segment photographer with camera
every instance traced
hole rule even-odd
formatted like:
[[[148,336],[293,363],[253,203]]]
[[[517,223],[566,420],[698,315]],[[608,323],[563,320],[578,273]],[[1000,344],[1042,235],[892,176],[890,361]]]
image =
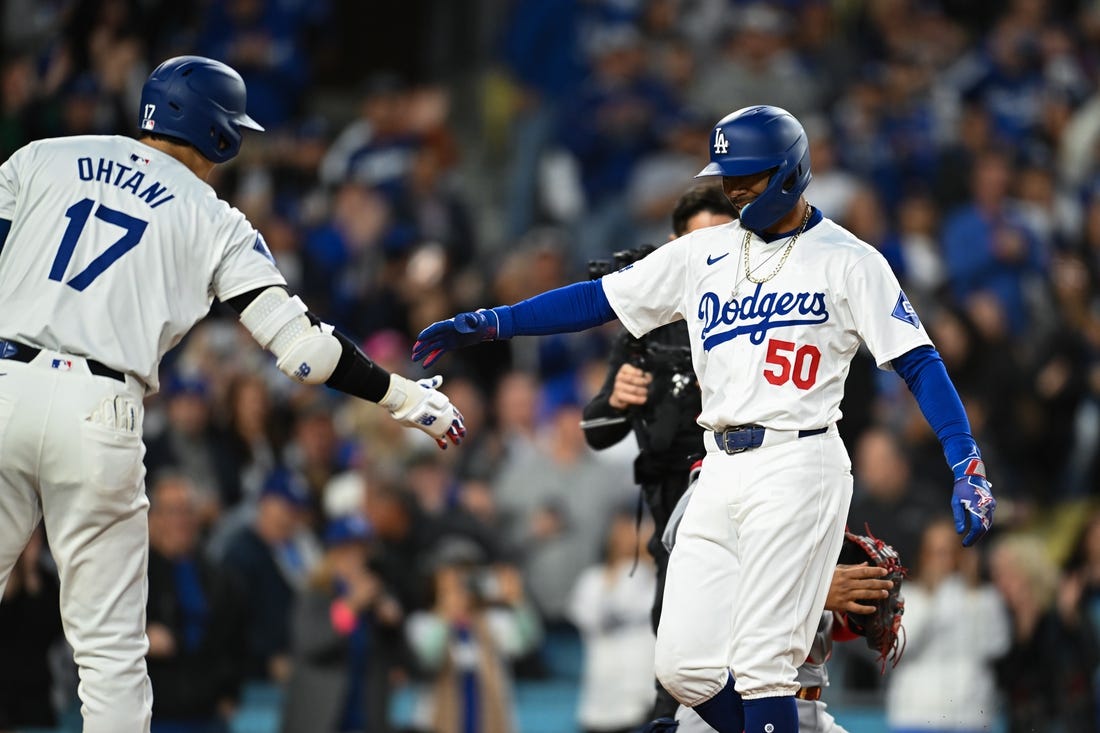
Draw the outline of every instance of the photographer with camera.
[[[682,320],[655,329],[638,340],[624,329],[612,348],[607,376],[601,391],[585,406],[582,425],[587,443],[595,450],[607,449],[634,431],[640,450],[634,465],[635,478],[653,518],[655,531],[647,546],[657,568],[657,584],[651,614],[652,628],[656,631],[660,615],[668,553],[659,541],[673,509],[686,489],[691,465],[704,454],[703,433],[696,420],[701,409],[701,395],[691,360],[688,328]],[[683,193],[672,212],[672,240],[698,229],[732,221],[735,213],[720,188],[702,185]],[[652,246],[616,253],[613,262],[590,262],[589,277],[596,278],[628,265],[655,250]],[[657,684],[658,697],[653,717],[671,716],[679,704]]]
[[[427,678],[427,688],[415,711],[414,730],[436,733],[515,733],[516,714],[512,691],[511,661],[537,648],[542,639],[542,626],[537,612],[527,599],[520,570],[508,564],[492,564],[480,546],[465,538],[452,536],[440,540],[432,559],[432,607],[411,613],[406,624],[406,637],[416,661]]]

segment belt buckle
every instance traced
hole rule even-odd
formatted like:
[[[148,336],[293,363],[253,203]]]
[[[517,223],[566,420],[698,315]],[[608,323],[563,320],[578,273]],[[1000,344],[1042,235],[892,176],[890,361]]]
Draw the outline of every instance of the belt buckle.
[[[730,447],[729,443],[725,439],[725,434],[723,434],[723,444],[725,453],[729,455],[733,455],[745,452],[750,449],[748,445],[734,447]]]
[[[731,447],[729,441],[730,434],[750,432],[753,428],[747,426],[729,429],[719,433],[722,448],[727,455],[733,455],[745,452],[752,448],[751,444],[751,440],[744,445]]]
[[[18,354],[19,348],[13,343],[4,339],[0,339],[0,359],[8,359]]]

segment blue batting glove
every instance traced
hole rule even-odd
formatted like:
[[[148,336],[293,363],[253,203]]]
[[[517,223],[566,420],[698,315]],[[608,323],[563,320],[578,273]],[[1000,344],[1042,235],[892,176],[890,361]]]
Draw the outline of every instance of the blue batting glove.
[[[979,540],[991,528],[996,501],[991,492],[992,486],[986,478],[984,463],[979,456],[973,455],[953,466],[955,481],[951,503],[956,532],[961,535],[965,533],[962,543],[964,547],[969,547]]]
[[[474,312],[461,313],[451,319],[436,322],[422,331],[413,347],[412,356],[413,361],[422,361],[423,368],[428,368],[446,352],[485,341],[493,340],[498,337],[499,321],[497,313],[491,310],[481,310]]]

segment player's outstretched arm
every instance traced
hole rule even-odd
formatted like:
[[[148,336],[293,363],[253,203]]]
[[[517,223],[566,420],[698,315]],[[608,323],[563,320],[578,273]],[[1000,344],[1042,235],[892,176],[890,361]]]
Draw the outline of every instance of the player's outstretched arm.
[[[926,419],[940,440],[948,463],[954,473],[954,484],[951,505],[957,533],[963,536],[962,545],[971,546],[987,533],[992,524],[996,504],[978,447],[971,434],[969,422],[960,398],[948,375],[938,352],[932,346],[920,346],[891,361],[894,368],[904,380],[916,399]]]
[[[412,357],[426,368],[432,365],[446,352],[485,341],[511,338],[520,335],[541,335],[579,331],[613,320],[616,316],[606,297],[600,280],[577,283],[543,293],[511,306],[503,306],[458,314],[453,318],[434,323],[421,332],[413,348]]]
[[[463,417],[444,394],[437,390],[443,379],[437,376],[416,381],[389,372],[375,364],[348,338],[310,313],[298,297],[291,297],[283,287],[267,287],[232,298],[227,303],[239,313],[241,321],[257,341],[276,356],[279,369],[296,381],[306,384],[324,384],[347,394],[383,405],[400,424],[418,429],[432,436],[441,448],[460,443],[466,432]]]

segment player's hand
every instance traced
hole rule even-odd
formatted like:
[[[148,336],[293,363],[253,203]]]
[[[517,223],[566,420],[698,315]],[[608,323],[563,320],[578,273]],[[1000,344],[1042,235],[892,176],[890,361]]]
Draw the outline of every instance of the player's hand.
[[[653,378],[652,374],[630,364],[624,363],[617,372],[612,392],[609,398],[609,405],[617,410],[624,410],[632,406],[645,404],[648,398],[648,390]]]
[[[460,313],[452,319],[436,322],[421,331],[413,347],[412,356],[413,361],[422,361],[423,367],[428,368],[446,352],[478,343],[498,338],[499,330],[499,318],[496,312],[491,310],[479,310],[475,312]]]
[[[864,563],[858,565],[839,565],[835,568],[825,605],[826,610],[842,613],[869,614],[875,611],[876,607],[859,603],[860,600],[879,600],[888,597],[888,592],[893,586],[892,581],[880,579],[888,573],[885,568],[872,566]]]
[[[975,455],[953,466],[955,481],[951,503],[956,532],[963,536],[962,543],[964,547],[969,547],[979,540],[988,531],[992,524],[996,501],[991,492],[992,486],[986,478],[984,463],[979,456]]]
[[[454,444],[460,444],[466,433],[463,417],[447,396],[437,390],[443,381],[441,376],[435,376],[415,382],[399,375],[392,373],[390,388],[379,404],[387,408],[394,419],[403,425],[421,430],[434,438],[441,449],[446,449],[449,441]]]
[[[176,645],[174,637],[171,631],[166,625],[156,622],[148,624],[146,634],[149,641],[148,656],[154,658],[166,658],[175,656],[176,652]]]

